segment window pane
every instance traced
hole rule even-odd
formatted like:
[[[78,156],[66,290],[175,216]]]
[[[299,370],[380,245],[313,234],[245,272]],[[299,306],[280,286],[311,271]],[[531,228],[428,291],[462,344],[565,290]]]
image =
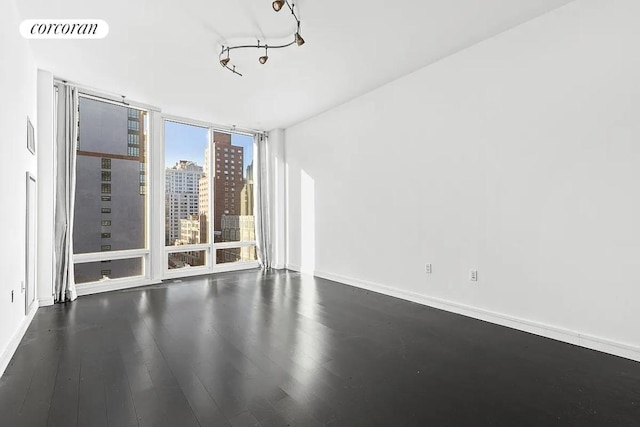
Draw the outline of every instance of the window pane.
[[[166,161],[165,178],[165,242],[167,246],[175,245],[207,243],[209,216],[208,144],[209,136],[208,128],[167,121],[165,121],[165,157]]]
[[[82,263],[75,263],[74,268],[75,282],[79,284],[83,283],[99,281],[107,278],[112,279],[122,278],[134,276],[143,276],[143,262],[142,258],[131,258],[133,259],[115,260],[102,262]]]
[[[189,251],[173,253],[168,254],[168,269],[175,269],[202,266],[206,264],[206,251],[201,250],[199,251]]]
[[[214,232],[215,242],[222,242],[255,241],[255,222],[253,208],[254,187],[253,174],[253,137],[244,135],[214,132],[213,140],[216,172],[214,182]],[[217,258],[217,263],[228,262],[223,259]]]
[[[253,261],[257,260],[256,251],[256,246],[246,246],[248,247],[217,249],[216,252],[216,256],[217,264],[222,264],[226,263],[239,262]]]
[[[76,167],[77,176],[74,221],[74,253],[95,253],[107,250],[113,251],[146,248],[146,230],[145,212],[146,198],[143,191],[144,181],[139,176],[144,173],[146,161],[147,121],[147,112],[123,106],[80,97],[79,104],[79,136]],[[82,272],[93,266],[95,271],[86,275],[100,278],[100,272],[109,268],[97,264],[83,264]],[[137,142],[135,149],[135,157],[131,156],[132,142]],[[119,275],[119,269],[110,268],[113,275]],[[131,125],[132,121],[138,125]]]

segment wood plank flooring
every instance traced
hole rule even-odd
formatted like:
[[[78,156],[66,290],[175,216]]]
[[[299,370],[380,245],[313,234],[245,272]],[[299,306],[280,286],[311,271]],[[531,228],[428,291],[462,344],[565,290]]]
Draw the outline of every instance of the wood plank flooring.
[[[169,282],[156,286],[82,297],[72,304],[40,308],[0,382],[0,426],[442,426],[640,426],[640,363],[581,348],[332,282],[290,272],[264,273],[255,270]]]

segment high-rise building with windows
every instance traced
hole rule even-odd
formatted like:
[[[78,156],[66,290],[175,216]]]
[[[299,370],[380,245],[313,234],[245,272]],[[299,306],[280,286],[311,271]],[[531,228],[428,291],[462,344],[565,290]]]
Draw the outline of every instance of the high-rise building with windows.
[[[231,144],[231,135],[219,132],[214,132],[212,147],[214,151],[214,165],[211,165],[211,175],[215,174],[213,196],[214,194],[214,216],[212,225],[214,230],[215,241],[220,242],[224,241],[222,230],[222,215],[240,215],[241,205],[241,192],[244,185],[243,170],[243,147],[239,146],[235,146]]]
[[[254,191],[253,168],[253,161],[246,169],[246,173],[245,182],[241,191],[241,195],[240,199],[241,201],[240,214],[254,216]]]
[[[168,245],[180,244],[181,230],[181,220],[191,220],[198,217],[199,211],[199,193],[200,181],[204,174],[202,167],[191,161],[185,160],[181,160],[174,166],[165,170],[165,219],[166,223],[165,232],[165,243]]]
[[[246,222],[246,218],[240,219],[242,207],[242,193],[245,183],[243,172],[244,148],[240,146],[231,145],[231,134],[215,132],[213,142],[215,171],[214,192],[214,237],[216,242],[238,242],[243,240],[240,231],[240,224]],[[241,248],[226,248],[216,251],[217,263],[235,262],[241,260]]]
[[[254,204],[254,190],[253,167],[253,161],[246,169],[245,183],[241,192],[241,205],[239,223],[241,241],[248,241],[255,240],[255,227]],[[247,247],[242,247],[240,253],[240,261],[248,261],[256,259],[256,246],[249,246]]]
[[[197,216],[193,216],[188,219],[180,219],[180,235],[179,240],[180,244],[186,245],[191,244],[196,244],[203,243],[201,239],[201,230],[200,221]]]
[[[81,96],[79,102],[78,141],[76,165],[76,185],[74,223],[74,254],[81,254],[144,248],[145,244],[146,163],[145,152],[146,140],[145,111]],[[142,260],[138,259],[112,260],[75,264],[75,277],[77,283],[96,281],[106,277],[113,278],[142,275]]]
[[[207,147],[204,154],[205,158],[204,173],[199,182],[199,208],[198,212],[199,230],[199,243],[208,243],[208,233],[209,201],[210,201],[209,194],[209,190],[210,162],[209,158],[210,154],[209,147]]]

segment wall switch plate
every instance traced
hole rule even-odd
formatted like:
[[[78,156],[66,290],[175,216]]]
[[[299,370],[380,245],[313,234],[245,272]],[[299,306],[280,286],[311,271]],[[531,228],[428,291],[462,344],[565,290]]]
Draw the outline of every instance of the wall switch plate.
[[[472,269],[471,269],[469,273],[469,280],[472,281],[477,282],[478,280],[478,270]]]
[[[425,269],[425,273],[427,274],[431,274],[432,272],[432,265],[433,264],[429,263],[427,265],[426,263]]]

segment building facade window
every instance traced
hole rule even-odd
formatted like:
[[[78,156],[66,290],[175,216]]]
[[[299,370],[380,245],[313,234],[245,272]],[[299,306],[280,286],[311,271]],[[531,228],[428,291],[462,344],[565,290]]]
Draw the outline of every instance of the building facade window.
[[[79,128],[78,139],[84,150],[76,154],[76,197],[74,217],[74,254],[85,254],[85,262],[74,263],[76,283],[80,285],[100,280],[104,275],[104,261],[109,263],[109,276],[120,278],[143,276],[146,258],[139,255],[130,259],[104,260],[105,252],[146,249],[146,233],[149,222],[146,216],[147,197],[140,194],[140,173],[146,173],[146,150],[148,119],[148,111],[97,99],[80,93],[78,115]],[[123,133],[127,135],[127,141],[122,141]]]

